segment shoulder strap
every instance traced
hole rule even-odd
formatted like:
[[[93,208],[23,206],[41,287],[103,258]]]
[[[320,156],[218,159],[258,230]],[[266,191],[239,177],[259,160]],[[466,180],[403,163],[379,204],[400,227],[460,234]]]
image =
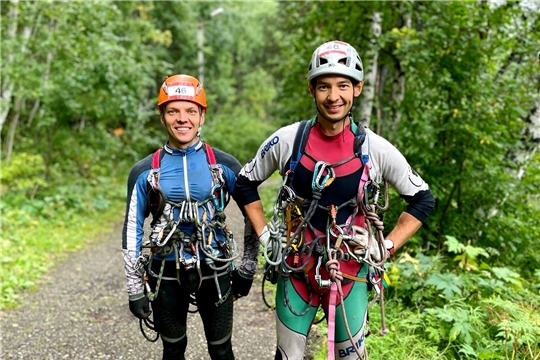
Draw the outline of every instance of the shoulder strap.
[[[156,150],[153,156],[152,163],[152,169],[159,169],[160,167],[161,154],[162,148],[160,148]]]
[[[211,146],[206,143],[204,143],[204,148],[207,156],[208,162],[211,165],[215,165],[217,164],[215,156]]]
[[[155,152],[152,159],[152,166],[151,173],[152,171],[151,184],[152,188],[159,188],[160,167],[160,163],[164,153],[162,148],[158,148]]]
[[[230,199],[228,195],[228,189],[226,192],[226,179],[223,172],[221,165],[217,163],[213,149],[207,143],[203,143],[204,148],[212,177],[213,182],[212,189],[212,193],[211,197],[215,207],[218,212],[222,212],[227,205]]]
[[[311,128],[311,120],[304,120],[300,122],[294,141],[290,164],[290,170],[294,171],[305,149],[310,128]]]
[[[355,135],[355,138],[353,147],[354,155],[360,157],[363,166],[369,162],[369,140],[367,140],[367,133],[364,126],[357,124],[351,117],[351,129]]]
[[[160,164],[161,160],[164,155],[164,152],[162,148],[158,148],[155,152],[152,159],[152,165],[150,181],[151,188],[148,193],[146,198],[144,214],[146,218],[151,212],[153,215],[153,219],[150,225],[153,228],[161,215],[163,211],[165,204],[166,197],[159,185],[160,169]]]

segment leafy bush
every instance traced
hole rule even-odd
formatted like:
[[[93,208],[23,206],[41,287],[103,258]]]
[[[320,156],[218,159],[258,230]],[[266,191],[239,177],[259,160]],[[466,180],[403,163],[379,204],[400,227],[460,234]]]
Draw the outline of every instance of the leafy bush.
[[[38,154],[32,154],[23,152],[14,154],[9,163],[2,162],[0,175],[1,177],[1,189],[0,194],[5,197],[7,192],[11,196],[21,195],[28,197],[32,196],[32,192],[36,187],[43,186],[47,186],[47,182],[44,180],[45,168],[45,163],[43,157]]]

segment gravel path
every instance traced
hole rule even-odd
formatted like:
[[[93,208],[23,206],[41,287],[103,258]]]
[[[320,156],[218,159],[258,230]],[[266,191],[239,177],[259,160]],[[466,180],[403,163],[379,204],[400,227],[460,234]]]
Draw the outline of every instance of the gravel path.
[[[161,342],[152,343],[145,340],[139,329],[139,321],[129,312],[121,249],[121,224],[117,224],[113,233],[107,235],[84,250],[71,254],[41,279],[39,290],[24,293],[20,308],[0,312],[1,332],[1,359],[40,359],[161,359]],[[233,336],[233,348],[237,360],[270,360],[274,358],[275,344],[275,327],[274,314],[265,306],[261,296],[261,275],[256,278],[249,296],[236,300]],[[188,347],[186,353],[186,360],[208,360],[201,322],[197,313],[188,315]],[[229,226],[241,240],[243,220],[236,204],[231,203],[227,210]]]

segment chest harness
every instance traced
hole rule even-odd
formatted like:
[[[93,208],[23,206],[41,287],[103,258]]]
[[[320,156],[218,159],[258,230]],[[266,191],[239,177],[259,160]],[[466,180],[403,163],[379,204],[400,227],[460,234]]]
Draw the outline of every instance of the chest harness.
[[[203,280],[213,278],[216,284],[220,302],[222,297],[218,281],[218,277],[228,273],[234,260],[239,256],[233,234],[225,223],[226,217],[224,210],[230,199],[230,195],[226,188],[225,178],[221,166],[217,164],[213,150],[208,144],[203,144],[212,178],[212,185],[210,196],[204,201],[192,201],[189,197],[189,186],[186,180],[186,200],[178,203],[168,199],[159,184],[160,172],[160,163],[164,153],[163,149],[159,149],[153,154],[152,167],[149,177],[150,187],[146,202],[145,217],[152,214],[151,233],[149,237],[143,244],[143,248],[150,250],[142,253],[137,261],[136,268],[144,274],[146,292],[151,302],[157,298],[161,279],[174,280],[163,276],[167,256],[174,252],[176,269],[176,280],[192,294],[199,288]],[[200,264],[201,260],[200,251],[205,255],[204,262],[214,271],[214,275],[202,277]],[[188,236],[180,229],[179,224],[194,224],[194,231]],[[150,265],[154,259],[161,260],[161,266],[159,274],[153,273]],[[147,281],[149,274],[158,278],[156,288],[153,293]],[[179,213],[176,221],[174,214],[177,208]],[[194,280],[198,280],[198,284],[193,284]],[[217,243],[217,248],[211,245]],[[202,215],[198,214],[202,209]]]
[[[270,240],[263,251],[266,262],[263,284],[265,280],[275,284],[280,273],[285,283],[292,276],[303,276],[308,287],[307,273],[315,266],[315,279],[320,289],[330,289],[330,300],[328,316],[328,355],[333,359],[336,292],[339,294],[343,316],[351,342],[359,358],[363,358],[354,343],[348,327],[341,287],[342,280],[366,282],[374,287],[377,293],[368,308],[378,299],[381,305],[382,323],[381,336],[387,333],[384,316],[384,299],[382,281],[386,267],[387,253],[384,246],[383,223],[377,212],[386,210],[388,206],[388,190],[386,182],[382,188],[369,177],[369,140],[364,127],[356,124],[351,117],[351,129],[355,135],[352,156],[332,164],[314,159],[305,149],[310,129],[316,123],[315,119],[301,121],[294,141],[289,170],[285,173],[282,185],[275,202],[273,215],[269,224]],[[354,198],[338,205],[323,206],[319,204],[323,191],[335,180],[335,168],[359,157],[362,163],[362,171],[357,193]],[[312,199],[302,199],[298,197],[292,187],[295,169],[303,154],[315,162],[312,181]],[[309,242],[305,242],[305,234],[308,227],[314,234],[319,234],[310,221],[317,209],[328,212],[327,231]],[[340,261],[355,261],[369,266],[368,279],[341,273],[339,269]],[[293,309],[288,299],[286,283],[284,289],[284,301],[293,315],[302,316],[310,310],[313,293],[310,289],[310,300],[305,310],[298,312]],[[337,211],[351,205],[354,209],[345,224],[336,224]],[[329,274],[329,279],[323,279],[320,273],[320,266],[325,267]],[[358,217],[363,226],[353,225],[353,221]],[[379,204],[382,190],[384,193],[384,205]],[[289,256],[293,256],[292,267],[286,260]],[[310,257],[316,257],[315,262],[309,262]],[[366,232],[370,241],[364,241]]]

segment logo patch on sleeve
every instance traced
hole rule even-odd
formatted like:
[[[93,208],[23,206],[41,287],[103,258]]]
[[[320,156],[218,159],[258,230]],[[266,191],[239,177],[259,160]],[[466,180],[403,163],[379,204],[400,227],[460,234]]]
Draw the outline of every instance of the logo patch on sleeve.
[[[409,166],[408,177],[410,182],[416,187],[421,187],[424,182],[422,178],[410,167]]]
[[[266,154],[271,148],[273,146],[279,142],[279,138],[278,136],[274,136],[273,138],[266,143],[264,147],[261,151],[261,158],[265,158],[264,157]]]

